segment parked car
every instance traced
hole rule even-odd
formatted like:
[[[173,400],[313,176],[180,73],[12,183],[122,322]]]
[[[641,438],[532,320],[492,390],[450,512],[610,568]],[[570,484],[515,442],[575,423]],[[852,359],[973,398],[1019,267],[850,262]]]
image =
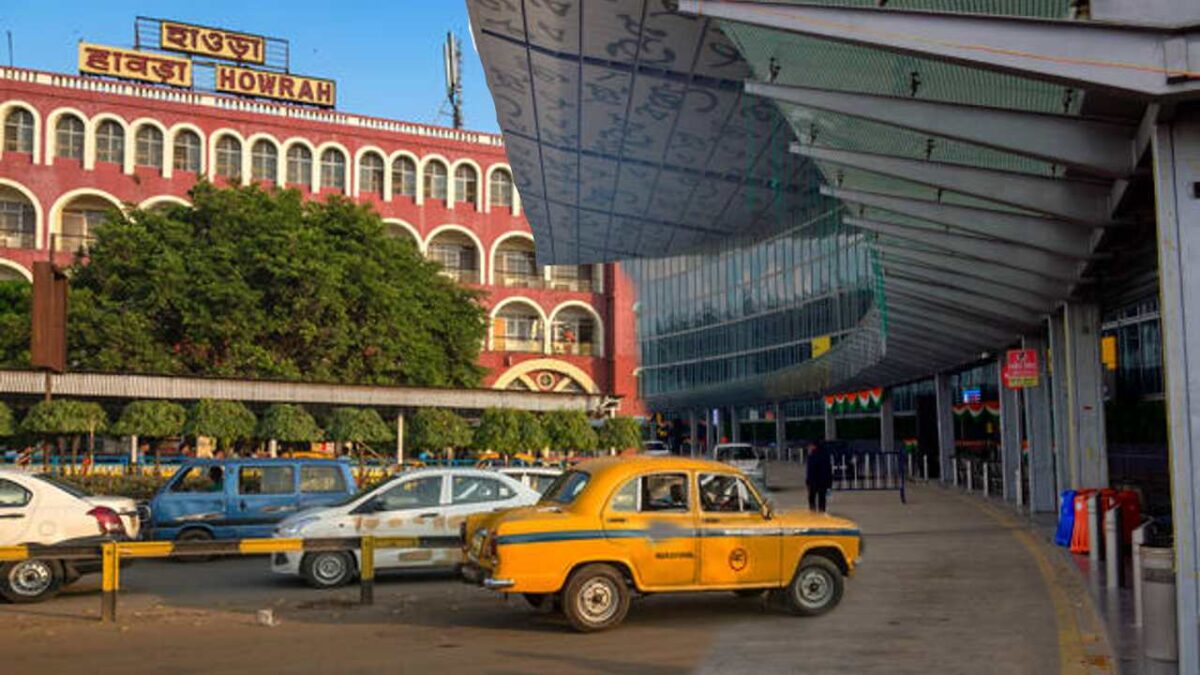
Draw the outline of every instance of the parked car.
[[[671,454],[668,445],[661,441],[644,441],[641,454],[648,456],[668,456]]]
[[[422,545],[416,548],[377,548],[373,561],[376,570],[403,568],[452,566],[461,562],[461,527],[468,515],[536,503],[540,494],[511,476],[489,470],[465,468],[430,468],[405,472],[371,490],[331,507],[308,510],[285,519],[275,530],[275,536],[304,538],[377,536],[420,538]],[[356,578],[361,560],[361,551],[346,551],[277,553],[272,558],[272,568],[276,573],[300,576],[313,587],[324,588],[339,586]]]
[[[149,504],[149,538],[157,540],[202,541],[206,540],[269,537],[277,523],[289,515],[307,508],[340,503],[355,493],[356,487],[348,462],[341,460],[292,458],[288,459],[196,459],[187,461],[157,493]]]
[[[528,487],[541,494],[563,473],[561,469],[550,467],[506,467],[498,469],[500,473],[513,477]]]
[[[762,451],[747,443],[723,443],[714,447],[714,459],[719,462],[725,463],[741,471],[760,484],[765,484],[765,467]]]
[[[811,616],[829,611],[841,601],[845,576],[854,572],[863,549],[858,525],[848,520],[805,510],[775,511],[746,476],[725,463],[679,458],[607,458],[588,462],[565,474],[548,490],[537,506],[469,517],[464,532],[465,563],[462,569],[466,581],[506,593],[523,594],[531,604],[560,606],[574,629],[585,632],[615,627],[624,619],[633,593],[729,591],[750,597],[770,592],[793,613]]]
[[[139,533],[137,506],[133,498],[92,496],[50,477],[0,468],[0,546],[33,545],[95,545],[108,541],[134,539]],[[56,560],[50,556],[0,564],[0,596],[13,603],[32,603],[52,598],[63,585],[72,583],[83,575],[101,570],[101,560]]]

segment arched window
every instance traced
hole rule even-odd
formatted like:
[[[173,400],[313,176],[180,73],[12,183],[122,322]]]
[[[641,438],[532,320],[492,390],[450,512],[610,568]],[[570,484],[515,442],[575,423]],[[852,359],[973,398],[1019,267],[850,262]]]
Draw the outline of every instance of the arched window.
[[[308,148],[299,144],[294,144],[287,150],[287,171],[286,180],[289,185],[302,185],[311,188],[312,168],[312,155]]]
[[[84,152],[85,134],[85,126],[82,120],[75,115],[65,114],[57,120],[55,132],[55,157],[75,159],[82,161]]]
[[[492,207],[511,207],[513,204],[513,181],[511,175],[507,170],[501,169],[497,169],[492,172],[490,179],[490,203]]]
[[[522,237],[513,237],[505,240],[497,248],[494,259],[495,272],[495,282],[499,285],[507,287],[540,287],[544,285],[544,278],[537,266],[533,241]]]
[[[384,161],[380,156],[374,153],[366,153],[361,157],[360,166],[359,189],[361,193],[367,193],[376,194],[382,197],[384,193]]]
[[[411,158],[405,157],[399,157],[393,162],[392,167],[393,194],[411,197],[416,197],[416,179],[417,175],[416,164]]]
[[[251,152],[251,180],[274,183],[277,179],[277,166],[278,160],[276,146],[266,139],[260,139],[253,144]]]
[[[445,200],[447,196],[447,168],[443,163],[436,161],[431,161],[425,166],[424,173],[424,197],[427,199],[440,199]]]
[[[559,312],[552,320],[552,343],[554,354],[569,354],[587,356],[598,356],[597,326],[595,321],[590,313],[578,307],[568,307]]]
[[[9,152],[32,153],[34,146],[34,117],[29,111],[22,108],[15,108],[10,111],[5,120],[4,133],[4,151]]]
[[[460,165],[455,172],[455,201],[461,203],[469,203],[473,204],[477,203],[478,175],[474,168],[468,165]]]
[[[239,140],[229,135],[224,135],[216,143],[215,170],[216,175],[223,177],[232,181],[236,181],[241,179],[242,146]]]
[[[338,150],[331,148],[324,151],[321,156],[321,173],[320,188],[332,188],[344,191],[346,182],[345,171],[345,156]]]
[[[480,252],[472,239],[463,232],[450,230],[439,233],[428,243],[428,257],[442,265],[444,274],[460,282],[467,283],[480,283]]]
[[[197,173],[201,172],[201,158],[202,148],[200,136],[191,130],[181,130],[174,137],[173,149],[174,153],[173,166],[175,170]]]
[[[96,133],[96,161],[123,164],[124,160],[124,128],[114,120],[105,120],[99,124]]]
[[[135,163],[139,166],[152,167],[161,169],[163,165],[163,134],[156,128],[149,125],[144,125],[138,129],[135,139]]]
[[[33,205],[21,192],[6,186],[0,186],[0,248],[34,248],[36,244],[36,215]]]
[[[536,310],[524,302],[510,302],[501,309],[493,319],[492,334],[492,350],[498,351],[541,353],[543,349],[544,336],[542,322]]]
[[[57,250],[70,252],[85,251],[93,240],[95,228],[106,221],[114,207],[112,203],[98,196],[82,196],[71,200],[63,209],[61,216],[61,225],[55,248]]]

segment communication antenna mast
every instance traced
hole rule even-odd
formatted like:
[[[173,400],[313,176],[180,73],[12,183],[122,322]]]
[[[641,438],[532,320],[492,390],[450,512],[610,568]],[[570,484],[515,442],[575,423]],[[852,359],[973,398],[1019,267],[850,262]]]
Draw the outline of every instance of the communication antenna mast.
[[[463,128],[461,65],[462,61],[461,44],[457,37],[451,32],[447,32],[446,38],[443,49],[446,89],[446,99],[445,104],[449,106],[453,128],[458,129]]]

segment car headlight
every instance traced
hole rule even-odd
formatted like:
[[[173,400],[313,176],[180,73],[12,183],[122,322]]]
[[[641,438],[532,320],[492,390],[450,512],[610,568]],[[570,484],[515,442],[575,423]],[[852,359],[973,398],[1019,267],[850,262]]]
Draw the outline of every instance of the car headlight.
[[[298,537],[306,527],[318,521],[318,517],[305,517],[297,520],[279,525],[275,531],[276,535],[282,537]]]

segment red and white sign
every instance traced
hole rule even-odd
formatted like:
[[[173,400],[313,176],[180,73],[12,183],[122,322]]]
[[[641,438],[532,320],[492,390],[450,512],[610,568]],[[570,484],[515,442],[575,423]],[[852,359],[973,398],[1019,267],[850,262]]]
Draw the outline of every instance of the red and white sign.
[[[1004,386],[1011,389],[1019,389],[1039,386],[1039,371],[1037,350],[1031,349],[1021,349],[1007,351],[1005,365],[1002,371],[1002,378]]]

